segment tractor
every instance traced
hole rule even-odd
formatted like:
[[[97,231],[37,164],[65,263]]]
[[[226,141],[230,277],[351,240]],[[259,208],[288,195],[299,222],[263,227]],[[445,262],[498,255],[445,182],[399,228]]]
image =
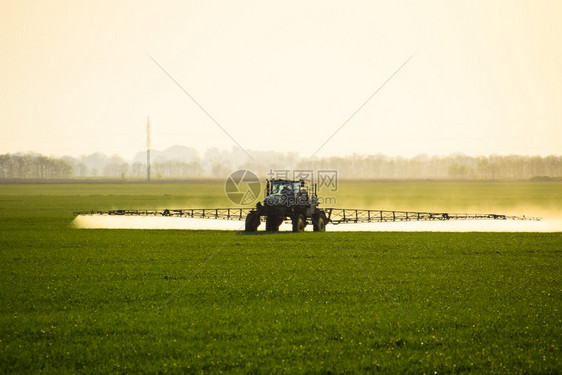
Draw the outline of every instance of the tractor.
[[[245,232],[256,232],[263,218],[265,218],[265,229],[269,232],[278,232],[281,224],[286,220],[290,220],[292,224],[292,232],[303,232],[305,228],[308,224],[312,223],[314,231],[323,232],[329,220],[324,211],[318,208],[317,185],[315,184],[311,187],[305,187],[305,180],[300,180],[271,179],[266,181],[265,199],[262,203],[258,202],[255,209],[249,212],[245,220]]]

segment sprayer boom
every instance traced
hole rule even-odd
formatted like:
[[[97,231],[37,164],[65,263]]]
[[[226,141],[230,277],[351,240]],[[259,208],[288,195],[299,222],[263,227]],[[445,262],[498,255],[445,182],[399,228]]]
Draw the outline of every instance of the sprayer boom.
[[[339,224],[358,223],[391,222],[422,221],[467,220],[527,220],[538,221],[542,218],[535,217],[515,216],[500,214],[479,214],[457,213],[446,213],[384,210],[358,209],[326,208],[322,209],[326,213],[327,222],[335,225]],[[88,211],[74,212],[74,215],[99,215],[130,216],[154,216],[198,218],[232,220],[245,220],[248,214],[255,210],[252,208],[200,208],[198,209],[188,208],[183,209],[143,210],[120,210],[98,211]]]

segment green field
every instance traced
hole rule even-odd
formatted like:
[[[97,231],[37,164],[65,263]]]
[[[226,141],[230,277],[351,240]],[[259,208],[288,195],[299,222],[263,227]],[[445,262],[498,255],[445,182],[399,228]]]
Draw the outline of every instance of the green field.
[[[562,369],[562,263],[562,233],[361,233],[345,232],[256,234],[248,235],[240,232],[137,230],[72,230],[73,211],[126,208],[199,207],[230,206],[220,184],[0,185],[0,372],[130,372],[217,373],[221,372],[280,373],[439,373],[464,372],[491,373],[560,373]],[[338,207],[501,212],[521,214],[557,213],[562,205],[562,183],[386,183],[342,183],[336,195]]]

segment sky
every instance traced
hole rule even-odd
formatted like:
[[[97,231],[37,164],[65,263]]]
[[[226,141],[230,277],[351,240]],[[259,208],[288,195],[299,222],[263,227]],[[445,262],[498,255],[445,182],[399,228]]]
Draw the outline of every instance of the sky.
[[[162,150],[176,144],[192,147],[203,153],[210,148],[266,151],[297,152],[304,157],[323,157],[356,153],[410,156],[462,153],[469,155],[511,154],[534,155],[562,155],[562,1],[525,1],[305,1],[162,1],[2,0],[0,10],[0,154],[32,151],[54,156],[91,154],[97,152],[129,158],[146,148],[146,122],[150,116],[152,149]]]

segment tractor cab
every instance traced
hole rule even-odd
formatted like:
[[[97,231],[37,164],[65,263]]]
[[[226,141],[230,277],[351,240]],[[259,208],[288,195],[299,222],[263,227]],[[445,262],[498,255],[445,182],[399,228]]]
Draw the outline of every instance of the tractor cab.
[[[270,206],[310,206],[311,202],[310,197],[315,202],[317,201],[315,189],[315,186],[306,188],[304,180],[295,180],[273,179],[271,180],[267,180],[266,187],[264,204]]]
[[[283,180],[271,180],[266,192],[266,196],[273,195],[285,195],[294,196],[300,191],[302,186],[304,186],[304,180],[297,181]]]

